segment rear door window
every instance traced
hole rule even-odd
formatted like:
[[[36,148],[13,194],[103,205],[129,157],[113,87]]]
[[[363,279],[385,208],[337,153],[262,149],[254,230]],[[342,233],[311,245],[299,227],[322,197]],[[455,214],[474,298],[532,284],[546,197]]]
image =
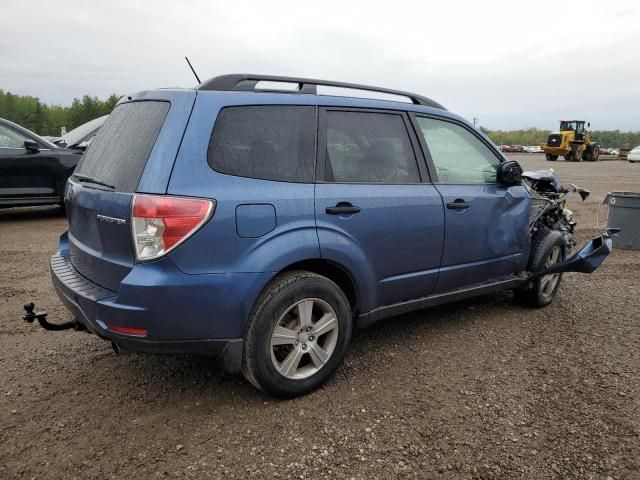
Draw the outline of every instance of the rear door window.
[[[260,179],[280,181],[309,183],[313,182],[313,177],[315,158],[316,108],[312,106],[287,106],[267,105],[265,106],[241,106],[224,108],[217,118],[208,150],[209,165],[215,170],[224,174]]]
[[[170,103],[161,101],[137,101],[117,105],[95,137],[76,168],[75,173],[114,186],[116,191],[132,193],[136,191],[138,185],[150,154],[170,108]]]
[[[420,179],[416,160],[408,133],[402,115],[389,113],[338,111],[326,111],[326,143],[325,180],[329,182],[376,183],[402,184],[407,183],[419,183]]]

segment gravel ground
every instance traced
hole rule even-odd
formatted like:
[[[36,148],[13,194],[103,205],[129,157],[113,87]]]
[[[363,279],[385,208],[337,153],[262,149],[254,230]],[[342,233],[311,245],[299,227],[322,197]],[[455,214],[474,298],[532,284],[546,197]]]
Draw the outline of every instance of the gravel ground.
[[[566,274],[554,305],[536,311],[517,306],[508,292],[401,316],[357,332],[345,363],[325,387],[308,396],[290,401],[276,401],[258,392],[240,377],[220,372],[207,357],[114,355],[109,344],[84,333],[45,331],[20,321],[21,305],[30,299],[49,311],[51,319],[59,321],[70,318],[55,295],[48,276],[48,261],[67,222],[58,209],[0,210],[0,478],[325,478],[640,479],[640,252],[615,251],[594,275]],[[570,206],[576,210],[581,242],[595,233],[596,206],[608,190],[640,191],[640,164],[616,161],[577,164],[558,161],[554,165],[563,180],[591,189],[593,196],[583,205],[576,196]],[[529,170],[550,166],[539,156],[515,156]]]

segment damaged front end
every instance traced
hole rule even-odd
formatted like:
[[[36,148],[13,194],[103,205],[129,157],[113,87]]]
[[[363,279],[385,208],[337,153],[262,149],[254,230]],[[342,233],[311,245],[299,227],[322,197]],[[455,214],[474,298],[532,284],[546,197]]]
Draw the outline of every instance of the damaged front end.
[[[620,229],[614,228],[610,228],[587,243],[576,253],[562,262],[540,271],[532,273],[528,278],[531,279],[542,276],[560,273],[569,272],[592,273],[602,264],[604,260],[612,251],[612,237],[618,233]]]
[[[612,250],[612,237],[618,233],[620,229],[609,229],[596,237],[583,246],[574,255],[569,256],[570,252],[576,245],[574,234],[576,223],[573,219],[573,212],[567,208],[567,197],[573,193],[577,193],[583,201],[591,195],[589,191],[573,184],[561,185],[555,172],[551,169],[532,172],[526,172],[522,174],[523,183],[532,198],[529,225],[533,241],[554,231],[562,234],[564,245],[563,260],[542,269],[527,272],[527,279],[534,279],[538,277],[566,272],[572,272],[591,273],[599,267]]]

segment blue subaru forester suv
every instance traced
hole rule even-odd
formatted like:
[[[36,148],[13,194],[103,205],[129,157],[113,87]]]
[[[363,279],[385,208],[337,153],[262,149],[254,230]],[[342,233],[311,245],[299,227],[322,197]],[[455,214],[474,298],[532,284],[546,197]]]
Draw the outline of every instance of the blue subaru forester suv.
[[[194,89],[166,89],[140,92],[122,99],[95,138],[68,183],[65,194],[69,225],[50,264],[57,293],[82,327],[113,343],[115,350],[156,353],[200,353],[219,357],[226,370],[243,372],[254,385],[274,396],[289,397],[303,394],[320,385],[339,366],[347,350],[354,325],[366,325],[381,318],[500,289],[518,288],[518,297],[537,307],[550,303],[558,287],[563,266],[535,278],[530,272],[563,264],[568,246],[561,235],[537,240],[532,231],[532,195],[516,162],[508,161],[482,133],[432,100],[410,93],[343,83],[283,77],[227,75],[208,80]]]

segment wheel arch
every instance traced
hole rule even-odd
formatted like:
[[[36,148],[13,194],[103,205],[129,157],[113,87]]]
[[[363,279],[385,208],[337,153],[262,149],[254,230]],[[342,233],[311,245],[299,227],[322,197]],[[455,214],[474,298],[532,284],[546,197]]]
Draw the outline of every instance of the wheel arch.
[[[355,315],[360,305],[361,295],[353,275],[343,266],[331,261],[320,258],[310,258],[292,263],[281,269],[274,277],[286,272],[298,270],[302,270],[312,272],[326,277],[338,285],[344,293]]]

